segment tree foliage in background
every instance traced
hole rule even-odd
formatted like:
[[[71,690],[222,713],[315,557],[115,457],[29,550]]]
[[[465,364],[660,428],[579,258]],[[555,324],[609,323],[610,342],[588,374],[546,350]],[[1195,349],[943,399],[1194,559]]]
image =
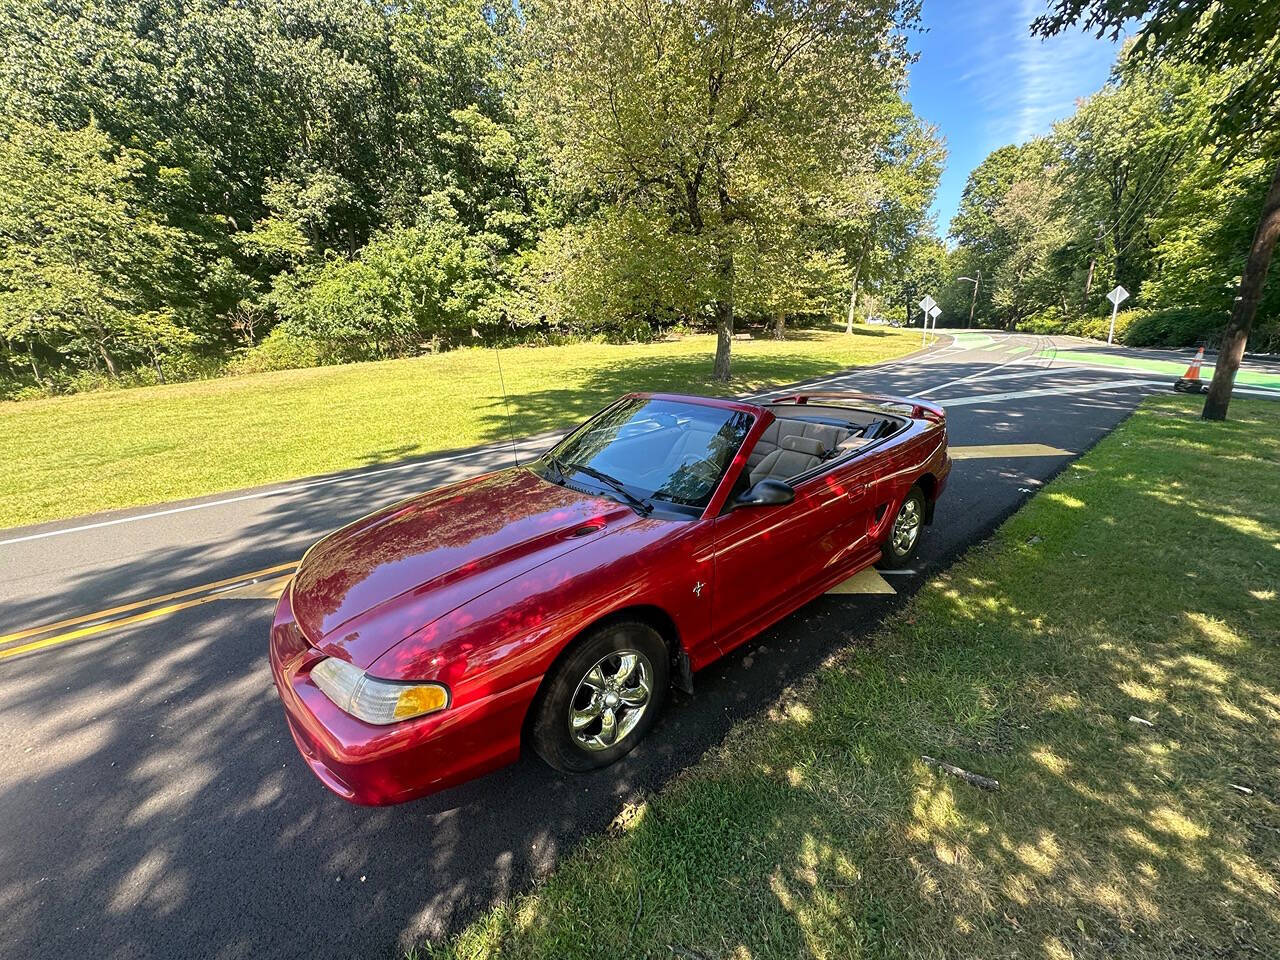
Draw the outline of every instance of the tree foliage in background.
[[[1218,339],[1229,322],[1259,208],[1267,192],[1270,171],[1263,143],[1247,140],[1228,152],[1203,139],[1218,106],[1241,82],[1236,71],[1210,71],[1188,64],[1143,65],[1127,47],[1107,84],[1044,138],[995,150],[971,173],[950,231],[956,245],[950,257],[949,301],[940,297],[952,317],[973,288],[956,278],[983,273],[976,309],[977,321],[991,325],[1105,336],[1110,306],[1104,295],[1119,282],[1134,295],[1118,326],[1127,343],[1181,346]],[[1260,349],[1280,341],[1280,291],[1273,287],[1262,302],[1255,340]]]
[[[332,0],[15,0],[0,9],[0,118],[7,164],[48,168],[51,175],[28,189],[17,174],[0,183],[0,218],[20,222],[33,196],[43,195],[48,211],[80,209],[79,234],[26,231],[22,254],[46,264],[38,275],[10,267],[2,279],[6,318],[0,362],[33,378],[32,365],[54,371],[97,364],[110,373],[147,362],[153,351],[196,349],[215,357],[238,345],[253,345],[280,318],[319,338],[341,331],[329,352],[370,356],[444,342],[456,336],[458,302],[472,303],[495,274],[494,259],[524,246],[537,233],[541,175],[511,112],[502,52],[513,14],[476,2],[431,0],[407,6],[380,6]],[[80,154],[72,181],[59,193],[43,142]],[[369,277],[399,267],[409,271],[376,296]],[[115,249],[129,264],[90,266]],[[356,308],[338,325],[333,318],[340,302]],[[50,265],[70,259],[80,267],[59,273]],[[441,280],[460,289],[439,293]],[[404,247],[398,261],[387,245]]]
[[[142,190],[149,173],[144,156],[116,147],[94,123],[66,132],[13,120],[0,130],[0,339],[24,348],[33,378],[42,379],[37,343],[56,357],[78,364],[100,363],[114,376],[118,355],[131,352],[150,356],[183,343],[183,332],[174,324],[173,308],[181,302],[180,286],[189,254],[183,233],[168,225],[145,201]]]
[[[1205,419],[1225,420],[1235,376],[1257,317],[1265,311],[1264,297],[1275,244],[1280,240],[1280,67],[1280,4],[1229,0],[1055,0],[1048,13],[1032,23],[1033,32],[1049,37],[1076,25],[1115,37],[1128,21],[1141,21],[1133,51],[1134,59],[1154,72],[1173,63],[1195,66],[1206,73],[1229,72],[1230,81],[1209,106],[1210,121],[1197,139],[1214,147],[1216,156],[1238,159],[1262,158],[1270,175],[1253,219],[1255,224],[1229,318],[1221,334],[1215,372],[1203,412]]]
[[[14,0],[0,7],[0,128],[6,175],[0,189],[6,248],[1,278],[0,381],[59,389],[89,370],[104,378],[186,375],[200,356],[214,363],[239,350],[236,369],[414,353],[468,343],[473,327],[489,338],[591,335],[641,339],[671,323],[721,326],[723,373],[734,316],[782,325],[788,316],[828,315],[899,267],[898,255],[925,226],[942,156],[938,138],[915,118],[901,96],[908,57],[903,30],[918,15],[914,2],[686,2],[623,8],[601,3],[486,3],[479,0],[435,0],[384,6],[333,0]]]

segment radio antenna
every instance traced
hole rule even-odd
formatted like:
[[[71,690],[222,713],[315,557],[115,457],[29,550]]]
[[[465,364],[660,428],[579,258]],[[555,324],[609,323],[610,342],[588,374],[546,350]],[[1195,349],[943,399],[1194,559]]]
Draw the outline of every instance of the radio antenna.
[[[503,400],[507,426],[507,430],[514,462],[518,468],[520,465],[513,422],[511,416],[508,397],[505,387],[505,381],[502,368],[500,350],[499,346],[495,343],[494,348]],[[473,337],[480,338],[479,332],[473,327],[471,331]]]

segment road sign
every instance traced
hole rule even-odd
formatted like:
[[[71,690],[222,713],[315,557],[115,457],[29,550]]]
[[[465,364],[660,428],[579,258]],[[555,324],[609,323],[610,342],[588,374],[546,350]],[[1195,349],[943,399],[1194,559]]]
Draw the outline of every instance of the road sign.
[[[927,313],[933,309],[936,305],[936,301],[930,296],[926,295],[919,303],[918,306],[923,312]]]
[[[1114,289],[1107,294],[1107,298],[1113,305],[1107,343],[1111,344],[1113,340],[1116,317],[1120,303],[1129,297],[1128,291],[1122,285],[1117,285]]]
[[[941,312],[940,308],[935,305],[929,309],[928,313],[930,318],[936,321]]]

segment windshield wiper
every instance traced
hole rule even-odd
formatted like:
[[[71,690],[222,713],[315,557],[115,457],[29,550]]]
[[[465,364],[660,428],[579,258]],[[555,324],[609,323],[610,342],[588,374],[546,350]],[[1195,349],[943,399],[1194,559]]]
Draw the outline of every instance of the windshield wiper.
[[[551,462],[561,469],[562,477],[565,470],[581,472],[605,484],[618,494],[634,509],[642,516],[646,516],[651,513],[654,508],[652,503],[636,496],[628,491],[621,482],[607,474],[587,465],[572,463],[565,464],[553,457]]]

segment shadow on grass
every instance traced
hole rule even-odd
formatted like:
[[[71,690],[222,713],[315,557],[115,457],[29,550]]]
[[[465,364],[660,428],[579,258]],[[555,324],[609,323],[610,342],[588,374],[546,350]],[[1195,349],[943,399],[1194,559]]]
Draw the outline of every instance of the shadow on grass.
[[[590,371],[581,380],[508,395],[511,426],[517,437],[584,420],[612,401],[630,392],[667,392],[714,396],[731,396],[777,384],[797,383],[833,372],[838,367],[832,360],[796,354],[772,352],[734,357],[732,380],[726,383],[712,380],[710,356],[645,357]],[[504,439],[508,434],[508,414],[500,394],[483,401],[481,436],[487,440]],[[517,351],[503,362],[509,367],[519,362]],[[785,342],[776,346],[785,352]]]
[[[721,748],[610,838],[589,842],[545,887],[480,921],[454,942],[423,952],[456,957],[717,957],[1002,956],[1259,957],[1272,955],[1280,932],[1280,608],[1275,577],[1280,548],[1279,438],[1272,405],[1241,403],[1229,428],[1204,424],[1175,399],[1145,409],[946,575],[927,587],[868,649],[847,649],[764,717],[737,728]],[[988,794],[923,766],[924,753],[1000,779],[1002,790]]]

